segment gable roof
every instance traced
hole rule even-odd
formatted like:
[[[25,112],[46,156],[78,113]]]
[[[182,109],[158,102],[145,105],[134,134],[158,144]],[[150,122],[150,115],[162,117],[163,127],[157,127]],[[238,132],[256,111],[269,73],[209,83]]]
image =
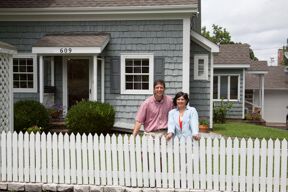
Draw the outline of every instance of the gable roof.
[[[284,65],[274,66],[269,66],[267,65],[267,61],[253,61],[249,70],[256,71],[267,71],[268,73],[264,75],[264,87],[265,89],[274,90],[280,90],[287,89],[288,91],[288,73],[283,70],[285,70],[285,66]],[[259,89],[259,77],[256,75],[251,74],[248,72],[245,77],[246,82],[245,85],[245,89]]]
[[[47,8],[80,7],[130,7],[135,6],[139,7],[152,6],[161,6],[190,5],[196,5],[198,4],[198,0],[65,0],[10,0],[1,0],[0,3],[0,8]]]
[[[219,46],[220,48],[219,54],[214,57],[214,64],[215,68],[236,68],[234,67],[243,68],[248,68],[251,62],[250,55],[250,45],[246,44],[222,44]]]

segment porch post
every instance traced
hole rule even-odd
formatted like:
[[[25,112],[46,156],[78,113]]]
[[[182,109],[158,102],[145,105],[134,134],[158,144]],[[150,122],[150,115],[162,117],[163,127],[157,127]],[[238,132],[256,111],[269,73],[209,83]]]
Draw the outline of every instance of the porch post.
[[[54,86],[55,85],[55,81],[54,68],[55,67],[54,60],[54,56],[52,56],[51,59],[51,86]]]
[[[104,101],[105,91],[104,93],[105,89],[105,77],[104,72],[105,74],[104,62],[105,62],[103,58],[101,61],[101,102],[104,103],[105,99]]]
[[[93,74],[92,72],[93,76],[92,91],[92,99],[93,101],[97,101],[97,55],[94,55],[93,58]]]
[[[261,106],[262,102],[261,100],[262,98],[261,94],[262,92],[261,87],[262,89],[261,79],[261,75],[259,75],[259,93],[258,91],[259,97],[259,101],[258,106],[263,107]],[[261,109],[261,115],[262,113],[262,107]]]
[[[261,94],[262,98],[261,99],[261,113],[263,119],[264,117],[264,75],[261,75]]]
[[[39,60],[39,83],[40,81],[39,88],[39,97],[40,103],[43,103],[44,95],[44,70],[43,61],[43,57],[44,56],[40,55]]]

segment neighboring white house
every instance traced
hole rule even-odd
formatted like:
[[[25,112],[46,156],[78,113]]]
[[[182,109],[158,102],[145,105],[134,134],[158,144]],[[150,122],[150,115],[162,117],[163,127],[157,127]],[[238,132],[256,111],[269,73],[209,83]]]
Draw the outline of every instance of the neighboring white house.
[[[261,106],[261,99],[263,99],[264,109],[262,109],[262,117],[266,122],[268,124],[281,125],[285,124],[287,120],[288,110],[288,73],[283,65],[277,66],[267,66],[267,61],[256,61],[251,64],[249,71],[254,71],[251,73],[247,72],[246,77],[246,91],[250,90],[253,96],[253,104]],[[262,98],[260,91],[261,93],[261,88],[264,83],[264,95]],[[263,84],[259,80],[259,76],[264,75],[264,80]]]

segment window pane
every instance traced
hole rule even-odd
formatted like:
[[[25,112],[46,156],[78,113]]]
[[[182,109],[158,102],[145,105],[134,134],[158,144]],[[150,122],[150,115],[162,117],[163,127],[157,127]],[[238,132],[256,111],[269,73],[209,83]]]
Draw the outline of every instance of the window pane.
[[[141,73],[141,67],[135,67],[134,69],[134,73]]]
[[[28,88],[33,88],[33,81],[28,81]]]
[[[134,89],[142,89],[141,83],[134,83]]]
[[[131,75],[127,75],[126,78],[126,82],[133,82],[133,76]]]
[[[20,88],[27,88],[27,83],[22,81],[20,83]]]
[[[18,66],[15,66],[14,64],[13,68],[13,72],[18,72]]]
[[[141,82],[141,78],[142,79],[140,75],[136,76],[134,76],[134,81],[137,82]]]
[[[133,66],[133,60],[131,59],[126,59],[126,66]]]
[[[147,75],[143,75],[142,77],[142,81],[145,82],[149,82],[149,76]]]
[[[213,81],[213,99],[218,99],[218,76],[214,76]]]
[[[238,99],[238,76],[231,76],[230,79],[230,99]]]
[[[198,59],[198,64],[200,65],[204,65],[204,59]]]
[[[149,73],[149,67],[142,67],[142,73]]]
[[[134,62],[134,66],[141,66],[141,59],[135,59]]]
[[[26,66],[26,59],[19,59],[19,64],[22,66]]]
[[[142,62],[142,66],[149,67],[149,59],[143,59]]]
[[[14,74],[13,76],[13,80],[19,80],[20,78],[19,74]]]
[[[228,91],[228,76],[221,76],[220,81],[220,99],[227,99]]]
[[[14,81],[13,84],[13,88],[19,88],[19,81]]]
[[[202,76],[204,73],[204,64],[199,64],[198,67],[198,76]]]
[[[143,89],[148,90],[149,89],[149,85],[150,84],[146,83],[141,84],[144,86],[142,87]]]
[[[21,64],[19,72],[26,72],[26,66],[22,66]]]
[[[27,80],[29,81],[33,81],[33,74],[27,74]]]
[[[27,66],[33,66],[33,60],[34,59],[31,58],[27,59]]]
[[[126,83],[126,89],[133,89],[133,83]]]
[[[126,67],[126,71],[124,72],[129,73],[133,73],[133,67]]]

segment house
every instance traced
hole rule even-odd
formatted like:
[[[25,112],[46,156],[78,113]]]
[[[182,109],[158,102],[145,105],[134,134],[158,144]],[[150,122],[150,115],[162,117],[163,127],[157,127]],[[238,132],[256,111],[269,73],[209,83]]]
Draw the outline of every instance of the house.
[[[266,61],[254,61],[246,75],[246,93],[250,93],[252,96],[252,100],[253,106],[260,106],[262,115],[262,117],[266,122],[266,124],[280,125],[284,125],[288,120],[288,72],[284,65],[272,66],[268,66]]]
[[[214,76],[213,85],[213,101],[215,106],[219,105],[221,100],[226,101],[232,102],[232,108],[228,112],[227,117],[234,119],[244,119],[245,115],[245,75],[247,70],[250,66],[251,62],[250,55],[250,46],[247,44],[224,44],[219,46],[220,50],[219,54],[214,57],[214,65],[213,78]]]
[[[204,116],[210,120],[210,127],[212,127],[213,89],[213,58],[215,53],[219,52],[219,47],[200,35],[201,27],[201,0],[173,0],[169,1],[155,0],[151,1],[101,0],[46,1],[32,0],[1,0],[0,5],[0,40],[16,47],[19,52],[13,56],[13,81],[14,101],[30,99],[39,101],[47,105],[60,104],[64,107],[65,112],[77,101],[83,99],[112,103],[116,111],[116,118],[115,127],[132,129],[136,112],[141,102],[153,93],[153,80],[158,79],[165,79],[167,88],[166,94],[172,95],[181,90],[190,94],[190,104],[196,107],[200,116]]]

